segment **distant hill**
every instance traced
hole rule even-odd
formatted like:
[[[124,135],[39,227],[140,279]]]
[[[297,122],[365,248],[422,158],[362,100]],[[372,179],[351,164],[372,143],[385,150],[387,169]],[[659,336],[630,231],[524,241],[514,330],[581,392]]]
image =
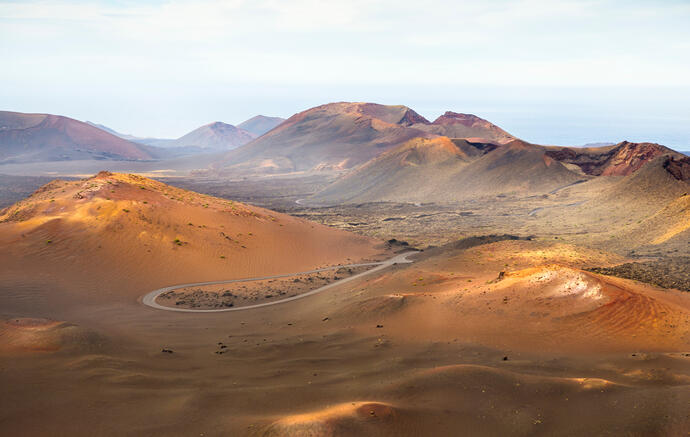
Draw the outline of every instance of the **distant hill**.
[[[123,134],[113,129],[101,124],[96,123],[89,121],[85,121],[87,124],[105,131],[111,134],[127,140],[138,142],[142,139],[132,135],[128,134]]]
[[[46,114],[30,114],[0,111],[0,163],[15,163],[87,159],[134,160],[148,160],[154,157],[141,146],[83,122],[62,116]]]
[[[347,202],[399,201],[406,202],[450,202],[474,197],[503,194],[534,194],[545,193],[583,179],[582,175],[570,170],[560,163],[545,155],[545,148],[518,140],[514,140],[506,144],[478,143],[444,137],[430,139],[414,139],[383,154],[342,177],[307,200],[317,204],[327,204]]]
[[[200,127],[177,139],[149,138],[143,138],[121,133],[101,124],[86,122],[91,125],[112,134],[146,146],[154,147],[153,156],[160,157],[182,156],[200,153],[208,153],[210,149],[216,151],[229,150],[244,144],[254,139],[257,135],[232,125],[221,122],[215,122]]]
[[[388,106],[365,103],[333,103],[312,108],[294,115],[274,129],[248,144],[228,153],[224,160],[223,169],[230,172],[246,172],[285,173],[299,171],[352,168],[376,156],[382,152],[411,138],[421,136],[429,136],[425,132],[405,126],[404,119],[411,110],[403,106]]]
[[[258,137],[262,135],[276,127],[286,120],[280,117],[270,117],[262,115],[257,115],[237,125],[237,127],[245,130],[252,133]]]
[[[506,133],[482,119],[473,116],[451,113],[432,123],[406,106],[392,106],[369,103],[338,102],[319,106],[294,115],[274,129],[246,145],[228,153],[219,167],[220,172],[235,173],[284,173],[317,170],[344,170],[353,168],[373,158],[414,138],[431,138],[439,136],[439,132],[450,132],[454,135],[467,135],[471,137],[508,140]]]
[[[504,143],[514,140],[515,138],[497,126],[481,118],[471,114],[464,114],[448,111],[431,123],[425,120],[419,122],[411,125],[413,127],[428,132],[452,138],[458,138],[473,139],[478,141]]]
[[[203,149],[230,150],[245,144],[254,139],[256,135],[243,129],[221,122],[215,122],[200,127],[179,138],[168,144],[168,147],[199,147]]]

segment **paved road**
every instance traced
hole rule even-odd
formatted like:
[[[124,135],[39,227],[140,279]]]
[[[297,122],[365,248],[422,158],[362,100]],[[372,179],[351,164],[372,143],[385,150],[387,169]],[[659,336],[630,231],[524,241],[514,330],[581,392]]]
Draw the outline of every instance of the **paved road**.
[[[267,306],[280,304],[304,298],[321,292],[331,288],[375,272],[395,264],[408,263],[413,263],[407,257],[419,252],[413,251],[409,251],[382,262],[366,263],[334,266],[302,272],[288,274],[230,280],[194,283],[177,285],[161,288],[150,292],[142,297],[142,303],[153,308],[170,311],[204,313],[215,312],[238,311],[248,310]],[[263,280],[281,278],[314,273],[342,268],[359,267],[364,266],[376,266],[371,269],[360,273],[334,282],[319,288],[300,294],[283,299],[249,306],[213,309],[194,309],[170,307],[161,305],[156,302],[156,298],[161,294],[176,289],[188,287]]]

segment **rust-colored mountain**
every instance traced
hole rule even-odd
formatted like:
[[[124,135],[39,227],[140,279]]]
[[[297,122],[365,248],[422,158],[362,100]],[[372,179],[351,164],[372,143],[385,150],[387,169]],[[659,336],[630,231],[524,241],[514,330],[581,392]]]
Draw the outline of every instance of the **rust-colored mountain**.
[[[440,135],[485,138],[499,143],[513,138],[499,128],[477,117],[449,113],[432,123],[406,106],[391,106],[369,103],[357,103],[341,102],[319,106],[294,115],[274,129],[254,141],[227,154],[220,169],[228,173],[285,173],[315,170],[342,170],[349,169],[364,163],[386,151],[394,148],[414,138],[433,138]]]
[[[0,111],[0,162],[11,163],[91,159],[137,160],[146,160],[154,158],[145,147],[111,134],[89,124],[66,117],[47,114],[30,114]]]
[[[337,170],[350,168],[365,162],[392,147],[412,138],[429,135],[419,130],[407,127],[410,119],[414,120],[417,116],[410,114],[410,109],[403,106],[388,106],[366,103],[334,103],[316,107],[294,115],[277,127],[256,140],[227,154],[225,158],[225,169],[230,172],[249,172],[284,173],[331,169]]]
[[[506,143],[515,139],[514,137],[502,129],[486,120],[471,114],[465,114],[448,111],[436,119],[433,123],[421,123],[413,124],[412,127],[428,132],[452,138],[461,138],[470,139],[476,141],[487,142]]]

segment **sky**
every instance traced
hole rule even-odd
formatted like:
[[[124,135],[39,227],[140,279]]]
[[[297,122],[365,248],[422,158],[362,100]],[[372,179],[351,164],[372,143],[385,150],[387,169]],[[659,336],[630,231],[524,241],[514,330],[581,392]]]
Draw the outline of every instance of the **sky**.
[[[428,1],[388,0],[180,0],[160,1],[0,0],[0,110],[52,113],[102,123],[121,132],[142,136],[177,137],[201,125],[217,120],[236,124],[258,113],[286,117],[315,105],[336,101],[370,101],[386,104],[405,104],[431,120],[447,110],[474,113],[527,140],[544,144],[574,145],[597,141],[646,140],[690,150],[690,1],[538,0]]]

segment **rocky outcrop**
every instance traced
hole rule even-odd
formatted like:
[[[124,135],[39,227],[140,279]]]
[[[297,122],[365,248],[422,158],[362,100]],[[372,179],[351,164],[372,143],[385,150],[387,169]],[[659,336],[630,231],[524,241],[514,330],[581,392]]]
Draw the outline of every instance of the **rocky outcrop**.
[[[673,157],[669,157],[664,163],[663,166],[672,176],[678,180],[683,181],[690,181],[690,158],[684,158],[674,159]]]
[[[548,150],[546,155],[556,160],[570,164],[574,164],[580,167],[584,173],[596,176],[624,176],[634,173],[647,163],[660,156],[667,155],[678,158],[682,155],[664,146],[653,143],[633,143],[625,141],[611,147],[575,149],[571,148],[559,148]]]

